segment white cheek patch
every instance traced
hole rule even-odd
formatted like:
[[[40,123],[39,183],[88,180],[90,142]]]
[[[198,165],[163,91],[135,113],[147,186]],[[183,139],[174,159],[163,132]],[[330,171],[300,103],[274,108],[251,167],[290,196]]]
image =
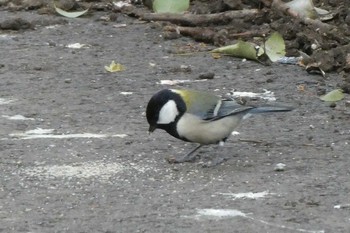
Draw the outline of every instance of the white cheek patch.
[[[175,121],[175,118],[178,116],[179,112],[177,108],[176,104],[174,100],[169,100],[161,109],[159,113],[159,117],[157,123],[158,124],[168,124]]]

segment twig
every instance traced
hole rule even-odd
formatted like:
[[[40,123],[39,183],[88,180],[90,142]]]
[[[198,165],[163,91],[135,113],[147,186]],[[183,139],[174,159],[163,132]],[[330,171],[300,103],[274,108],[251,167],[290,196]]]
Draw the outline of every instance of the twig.
[[[246,139],[240,139],[238,140],[242,142],[255,143],[264,143],[264,141],[260,140]]]
[[[260,11],[257,9],[243,9],[245,10],[228,11],[220,13],[210,14],[202,14],[198,15],[192,14],[185,14],[163,13],[146,13],[140,16],[142,20],[149,21],[167,21],[178,25],[189,26],[203,26],[213,24],[226,24],[230,22],[234,19],[241,18],[257,14]]]
[[[198,41],[207,42],[214,42],[214,38],[217,33],[216,31],[209,28],[190,27],[174,26],[166,26],[165,28],[164,26],[164,31],[176,32],[184,36],[188,36]]]
[[[259,30],[249,31],[238,33],[230,33],[229,31],[228,36],[229,39],[233,39],[245,37],[262,37],[262,36],[267,34],[271,31],[268,29],[264,30]]]

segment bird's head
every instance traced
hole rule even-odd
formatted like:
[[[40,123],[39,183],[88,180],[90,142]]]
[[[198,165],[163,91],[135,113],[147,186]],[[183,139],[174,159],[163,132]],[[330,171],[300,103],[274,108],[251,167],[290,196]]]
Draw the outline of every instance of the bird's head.
[[[158,92],[154,95],[152,97],[148,103],[146,113],[147,120],[150,126],[149,129],[149,133],[153,132],[157,128],[165,129],[170,125],[174,123],[184,114],[186,110],[186,106],[180,94],[176,91],[168,89],[165,89]]]

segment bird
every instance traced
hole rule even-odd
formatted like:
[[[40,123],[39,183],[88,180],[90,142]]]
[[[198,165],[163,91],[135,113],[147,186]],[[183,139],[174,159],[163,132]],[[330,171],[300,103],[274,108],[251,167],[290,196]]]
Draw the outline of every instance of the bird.
[[[214,94],[204,91],[184,89],[163,89],[154,94],[149,101],[146,108],[146,116],[149,126],[149,133],[153,132],[157,129],[162,129],[172,136],[181,140],[188,142],[198,143],[198,146],[181,158],[172,160],[173,163],[189,162],[194,160],[196,151],[204,145],[217,144],[223,145],[238,125],[245,119],[254,114],[272,112],[286,112],[294,109],[290,106],[273,106],[269,105],[257,106],[249,106],[238,104],[234,99],[228,98],[223,98]]]

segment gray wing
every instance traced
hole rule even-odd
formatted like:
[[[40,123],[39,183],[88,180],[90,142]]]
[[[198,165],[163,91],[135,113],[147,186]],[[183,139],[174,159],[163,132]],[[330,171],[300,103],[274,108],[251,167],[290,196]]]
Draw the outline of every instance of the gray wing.
[[[212,121],[221,119],[221,118],[233,115],[236,115],[242,117],[246,114],[252,109],[255,107],[248,106],[244,106],[239,104],[233,100],[222,100],[211,113],[211,115],[207,118],[204,120],[208,120]]]
[[[236,116],[242,118],[251,114],[255,114],[271,112],[282,112],[289,111],[293,110],[293,107],[287,106],[270,105],[258,106],[259,107],[251,106],[246,106],[238,104],[235,100],[231,99],[218,99],[214,100],[213,98],[208,99],[202,98],[207,104],[207,109],[197,108],[196,109],[196,105],[192,105],[192,109],[190,109],[195,111],[190,111],[188,112],[193,113],[202,119],[208,121],[213,121],[221,119],[228,116]]]
[[[239,117],[244,118],[253,114],[256,114],[272,112],[285,112],[293,110],[294,108],[290,106],[274,105],[265,105],[256,107],[252,106],[244,106],[237,103],[233,100],[223,100],[221,106],[218,111],[216,115],[215,116],[215,111],[213,117],[209,120],[213,121],[214,120],[218,120],[224,117],[231,116],[235,115],[235,116]]]

